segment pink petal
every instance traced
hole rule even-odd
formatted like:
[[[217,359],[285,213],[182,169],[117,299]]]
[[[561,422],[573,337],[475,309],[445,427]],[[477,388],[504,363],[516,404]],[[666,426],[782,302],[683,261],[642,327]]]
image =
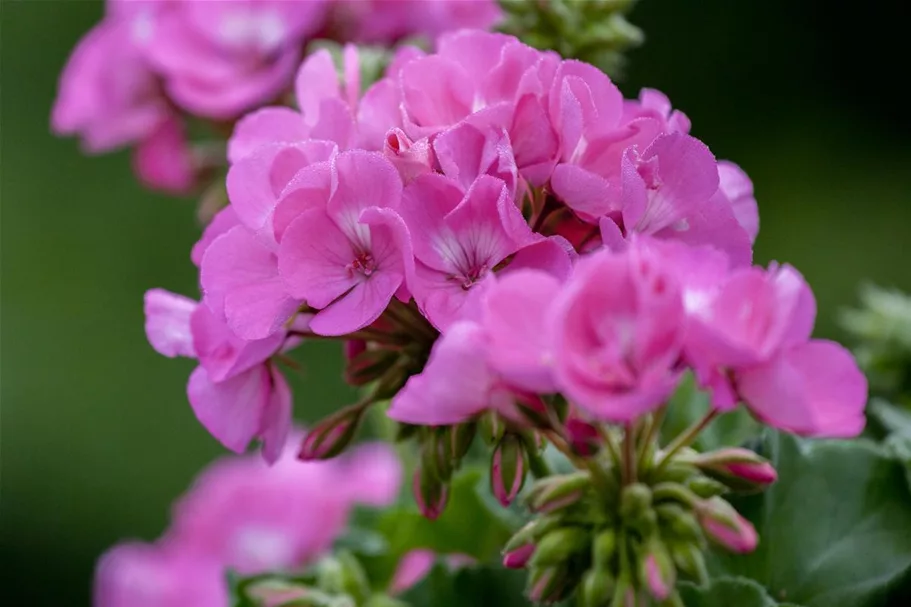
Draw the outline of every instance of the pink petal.
[[[744,171],[737,165],[729,161],[718,161],[719,183],[719,193],[724,196],[732,207],[735,216],[738,222],[746,231],[750,238],[751,243],[756,239],[759,229],[759,217],[758,206],[753,191],[753,184]]]
[[[547,315],[554,296],[561,288],[561,281],[549,274],[541,271],[523,270],[504,275],[489,291],[485,300],[485,310],[484,323],[489,339],[487,352],[491,366],[515,387],[533,392],[548,393],[557,391],[552,372],[553,350],[548,328]]]
[[[338,300],[321,310],[310,323],[310,327],[313,332],[322,335],[344,335],[359,330],[373,323],[383,312],[402,283],[405,276],[391,271],[378,271],[358,284]]]
[[[401,179],[392,164],[379,153],[357,150],[340,153],[335,159],[335,164],[338,174],[338,185],[327,207],[329,213],[338,222],[341,229],[346,232],[346,226],[353,228],[353,223],[357,222],[363,209],[374,206],[396,208],[400,203],[402,191]]]
[[[247,156],[262,145],[283,142],[297,142],[306,140],[309,136],[309,130],[302,115],[298,112],[286,107],[265,107],[247,114],[236,123],[233,134],[228,142],[228,160],[232,164]]]
[[[292,394],[285,378],[275,367],[271,366],[269,373],[270,388],[267,402],[262,412],[260,435],[263,443],[262,451],[264,459],[270,464],[274,463],[280,458],[292,425]]]
[[[206,369],[211,381],[220,382],[244,372],[268,359],[281,348],[284,338],[283,332],[278,332],[264,339],[248,341],[237,337],[227,326],[224,321],[217,318],[206,305],[198,305],[190,319],[190,326],[193,336],[193,347],[202,366]]]
[[[196,353],[193,346],[192,334],[190,328],[190,318],[198,303],[188,298],[160,289],[152,289],[147,291],[144,298],[145,328],[147,337],[151,345],[158,353],[171,358],[178,356],[195,357]]]
[[[359,135],[359,146],[369,150],[381,150],[386,133],[392,128],[399,128],[402,124],[400,108],[400,95],[396,82],[389,78],[384,78],[373,84],[365,93],[360,101],[357,114],[357,128]]]
[[[312,124],[319,118],[321,102],[326,99],[340,99],[340,89],[337,72],[330,53],[324,48],[309,55],[300,67],[295,78],[295,91],[298,105],[308,124]]]
[[[236,226],[216,239],[208,248],[203,259],[200,275],[206,303],[214,313],[224,315],[230,328],[241,338],[250,340],[264,338],[276,332],[293,314],[300,304],[287,293],[278,273],[278,261],[275,253],[263,246],[245,226]]]
[[[821,437],[849,438],[859,435],[865,424],[864,409],[867,397],[867,381],[851,354],[839,344],[823,340],[812,340],[784,352],[765,364],[738,372],[736,383],[741,395],[755,413],[765,422],[778,428],[800,434]]]
[[[571,164],[560,164],[554,168],[550,181],[554,194],[584,220],[591,222],[608,213],[620,210],[618,193],[614,191],[608,180],[577,165]]]
[[[206,227],[200,240],[195,243],[191,251],[191,260],[197,267],[201,265],[204,254],[207,249],[216,238],[236,226],[240,223],[233,206],[229,205],[218,212],[212,219]]]
[[[259,432],[262,412],[269,398],[269,377],[265,367],[259,366],[219,383],[213,383],[204,368],[200,366],[191,374],[187,389],[190,403],[197,418],[208,431],[227,448],[237,453],[243,453]]]
[[[196,169],[190,147],[180,122],[175,119],[167,119],[152,134],[142,140],[134,152],[133,163],[135,172],[144,184],[151,188],[177,194],[187,194],[196,183]]]
[[[388,506],[396,500],[402,481],[402,465],[394,450],[388,445],[380,443],[369,443],[358,446],[343,462],[351,482],[352,497],[359,502],[373,506]]]
[[[490,392],[493,386],[493,378],[484,357],[477,354],[484,349],[484,336],[480,325],[468,322],[460,322],[451,326],[445,334],[435,343],[428,362],[422,373],[411,377],[403,389],[393,398],[388,414],[392,419],[406,423],[426,425],[445,425],[463,422],[487,408],[490,403]]]

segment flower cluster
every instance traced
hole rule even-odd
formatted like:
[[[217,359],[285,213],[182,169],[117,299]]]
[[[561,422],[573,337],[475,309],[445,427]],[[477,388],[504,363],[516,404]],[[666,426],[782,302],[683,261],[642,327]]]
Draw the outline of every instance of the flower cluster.
[[[191,147],[186,132],[188,118],[204,119],[215,130],[227,128],[243,113],[281,99],[289,89],[307,43],[316,39],[390,44],[412,35],[433,37],[449,29],[464,27],[488,28],[501,17],[495,0],[212,0],[107,0],[105,18],[80,41],[62,74],[51,126],[57,134],[79,135],[87,152],[98,153],[127,145],[135,145],[134,164],[138,176],[151,187],[180,193],[192,189],[200,175],[224,159],[210,141]]]
[[[363,446],[343,459],[324,463],[300,463],[288,452],[271,467],[256,457],[231,457],[212,464],[197,479],[192,489],[175,504],[170,528],[156,543],[128,542],[114,547],[100,559],[94,589],[96,607],[225,607],[231,603],[225,583],[226,574],[249,575],[277,572],[299,572],[325,556],[345,527],[354,504],[389,505],[397,495],[401,473],[399,462],[390,449],[380,444]],[[262,588],[261,604],[278,605],[301,595],[301,588]]]
[[[637,99],[625,99],[607,76],[591,65],[532,48],[509,36],[466,29],[441,36],[433,54],[409,47],[400,48],[381,78],[362,91],[358,50],[346,47],[340,76],[329,52],[310,54],[295,75],[296,107],[264,107],[239,119],[228,145],[227,206],[216,215],[191,254],[200,271],[201,303],[155,289],[146,297],[147,333],[155,349],[168,356],[195,356],[200,362],[187,387],[198,420],[229,449],[241,451],[258,438],[269,462],[280,455],[291,424],[291,394],[275,363],[285,351],[315,338],[344,341],[347,382],[367,388],[363,399],[314,426],[300,445],[300,459],[330,458],[347,448],[367,407],[389,401],[387,414],[420,443],[421,462],[414,476],[414,495],[424,515],[437,517],[447,505],[449,481],[480,427],[492,445],[491,486],[500,503],[509,504],[520,494],[528,469],[540,477],[526,498],[537,519],[507,547],[506,566],[530,568],[528,596],[539,602],[557,601],[580,587],[587,605],[633,604],[642,591],[659,601],[672,600],[677,569],[698,578],[707,539],[739,553],[756,547],[756,533],[720,495],[729,490],[760,488],[776,477],[767,461],[743,449],[699,454],[689,448],[698,433],[716,417],[743,402],[756,419],[782,430],[809,436],[851,437],[863,430],[867,385],[850,354],[836,343],[810,338],[816,314],[814,295],[799,272],[788,265],[752,266],[752,246],[760,223],[750,180],[736,164],[717,160],[690,132],[690,121],[659,92],[645,89]],[[686,373],[712,396],[708,415],[668,444],[658,445],[657,434],[668,399]],[[545,473],[539,451],[546,442],[560,450],[579,472],[558,477]]]

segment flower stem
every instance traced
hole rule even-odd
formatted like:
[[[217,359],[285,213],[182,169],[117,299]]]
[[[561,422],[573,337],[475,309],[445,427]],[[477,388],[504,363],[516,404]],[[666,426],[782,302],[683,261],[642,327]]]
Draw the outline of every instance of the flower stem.
[[[623,466],[624,484],[630,484],[636,482],[637,472],[636,463],[635,431],[632,423],[628,422],[625,426],[625,430],[623,442]]]
[[[709,424],[717,417],[719,413],[717,409],[711,409],[700,419],[676,437],[667,446],[656,468],[656,473],[660,473],[666,466],[677,452],[690,445]]]
[[[649,462],[646,461],[651,447],[663,423],[666,411],[666,406],[664,406],[648,418],[644,437],[638,451],[638,468],[643,471]]]
[[[526,445],[526,451],[528,458],[529,468],[533,476],[538,479],[553,475],[552,471],[542,455],[542,452],[533,446]]]

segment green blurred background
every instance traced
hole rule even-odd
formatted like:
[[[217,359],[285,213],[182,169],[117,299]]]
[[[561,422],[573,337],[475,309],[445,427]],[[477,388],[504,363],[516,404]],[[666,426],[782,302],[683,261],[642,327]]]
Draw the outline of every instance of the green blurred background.
[[[80,155],[75,141],[54,139],[47,129],[58,74],[76,40],[98,20],[104,7],[97,1],[3,1],[0,44],[0,156],[2,215],[2,407],[0,537],[3,605],[88,605],[94,560],[107,546],[124,537],[155,538],[167,524],[169,505],[202,466],[223,451],[195,421],[184,397],[184,385],[193,362],[160,358],[148,347],[143,333],[142,294],[154,285],[195,295],[195,272],[187,255],[198,234],[193,202],[150,194],[134,183],[126,153],[90,158]],[[905,249],[911,218],[911,115],[895,83],[907,69],[906,25],[910,18],[905,3],[872,2],[839,12],[826,1],[646,0],[631,17],[649,36],[645,47],[633,53],[623,88],[629,96],[645,85],[663,89],[693,120],[694,132],[720,157],[736,160],[754,179],[762,222],[756,261],[782,260],[798,266],[814,286],[819,302],[817,334],[837,337],[836,310],[854,302],[856,286],[864,279],[911,290],[911,269]],[[307,367],[295,393],[298,416],[309,420],[351,398],[340,382],[337,352],[328,347],[310,347]]]

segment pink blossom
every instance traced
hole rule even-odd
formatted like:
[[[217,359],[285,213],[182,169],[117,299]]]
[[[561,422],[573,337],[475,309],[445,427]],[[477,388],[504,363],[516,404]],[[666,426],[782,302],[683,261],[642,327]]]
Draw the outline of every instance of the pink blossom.
[[[194,245],[191,251],[191,260],[198,267],[201,265],[204,254],[206,250],[217,237],[226,232],[240,223],[233,205],[229,205],[219,211],[206,226],[201,237]]]
[[[735,217],[740,225],[746,230],[752,242],[756,239],[759,229],[759,219],[758,206],[753,193],[753,185],[750,179],[739,166],[729,161],[718,161],[719,183],[719,188],[714,197],[724,198],[732,207]]]
[[[94,607],[223,607],[230,602],[222,564],[215,559],[203,558],[177,550],[167,542],[152,544],[131,542],[117,545],[105,553],[98,562],[94,583],[93,602]]]
[[[257,458],[225,458],[212,465],[197,478],[192,488],[174,507],[173,521],[167,537],[185,553],[213,559],[244,575],[295,568],[309,563],[327,550],[342,531],[355,504],[387,505],[395,499],[401,482],[401,467],[389,446],[375,444],[361,447],[331,462],[309,463],[297,461],[291,448],[284,451],[272,467]]]
[[[504,183],[500,180],[486,175],[477,178],[466,194],[454,180],[438,175],[426,175],[417,179],[406,189],[401,212],[413,238],[416,263],[414,282],[409,286],[420,308],[434,325],[443,330],[456,319],[469,291],[486,277],[499,263],[525,245],[533,242],[534,237],[509,195]]]
[[[258,2],[248,1],[182,2],[171,4],[157,14],[145,49],[146,55],[163,79],[168,95],[182,107],[195,114],[215,119],[230,119],[246,110],[275,98],[290,81],[299,60],[302,40],[320,27],[324,18],[325,3],[318,0],[311,2],[267,1]]]
[[[396,211],[401,200],[401,182],[395,168],[379,154],[360,151],[340,153],[326,170],[332,171],[332,187],[329,191],[313,189],[307,203],[309,207],[290,223],[282,238],[279,253],[279,270],[289,293],[319,310],[309,326],[313,332],[329,335],[342,335],[363,328],[377,319],[410,274],[413,262],[410,237],[403,221]]]
[[[655,89],[643,88],[637,100],[628,100],[624,102],[624,122],[632,122],[638,119],[648,118],[659,121],[659,131],[663,133],[679,133],[688,134],[691,127],[690,119],[680,110],[673,109],[670,101],[666,95]]]
[[[146,330],[150,342],[156,350],[167,356],[181,355],[199,359],[200,365],[191,375],[187,388],[190,403],[199,421],[226,447],[236,452],[243,452],[255,437],[263,440],[263,456],[270,462],[277,458],[285,442],[291,423],[291,396],[289,387],[283,377],[269,361],[272,355],[282,347],[285,339],[284,332],[277,332],[264,339],[249,341],[239,338],[203,304],[196,304],[189,299],[156,289],[146,293]]]
[[[558,385],[569,398],[582,409],[599,418],[618,422],[631,420],[659,406],[673,389],[679,376],[677,365],[685,333],[685,316],[680,290],[674,278],[660,262],[660,258],[644,247],[633,247],[626,254],[599,252],[579,261],[574,274],[556,298],[551,320],[554,339],[554,369]]]
[[[390,44],[408,36],[422,35],[432,40],[445,31],[467,28],[489,29],[499,20],[502,14],[496,0],[360,0],[338,2],[336,18],[343,37],[361,42]]]
[[[138,38],[141,34],[129,20],[108,17],[89,32],[78,44],[60,77],[58,95],[53,108],[51,121],[54,132],[65,135],[80,135],[84,149],[91,153],[98,153],[142,140],[152,135],[169,116],[167,104],[159,89],[156,78],[142,54]]]
[[[429,574],[436,563],[442,561],[451,570],[469,566],[475,563],[475,559],[465,554],[455,553],[443,556],[439,555],[428,549],[414,549],[405,554],[399,561],[388,590],[390,595],[396,596],[405,592],[420,582]]]

